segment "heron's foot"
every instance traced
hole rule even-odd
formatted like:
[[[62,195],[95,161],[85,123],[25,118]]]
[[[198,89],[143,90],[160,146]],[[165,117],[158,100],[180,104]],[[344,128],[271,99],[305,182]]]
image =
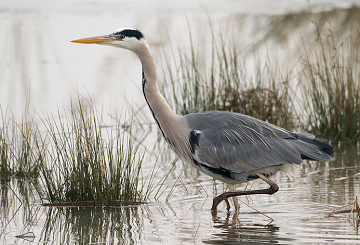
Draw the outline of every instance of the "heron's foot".
[[[226,201],[227,211],[229,211],[231,207],[228,198],[227,193],[224,193],[218,196],[213,199],[213,205],[211,209],[212,212],[215,213],[217,212],[217,207],[224,199],[225,203]],[[235,211],[237,214],[240,208],[240,206],[237,197],[232,197],[233,199],[235,210]]]
[[[227,199],[227,197],[226,193],[223,193],[217,196],[213,199],[213,204],[211,209],[212,213],[216,213],[217,211],[217,207],[224,199],[227,205],[227,209],[228,207],[230,210],[230,205]]]
[[[246,191],[230,192],[226,192],[219,195],[213,199],[213,204],[211,210],[213,214],[217,212],[217,207],[220,203],[221,201],[225,200],[227,204],[227,206],[228,210],[230,206],[227,199],[230,197],[234,197],[244,195],[263,194],[267,194],[271,195],[277,192],[279,189],[278,185],[274,182],[262,174],[257,173],[258,177],[260,178],[270,185],[270,188],[266,189],[254,190]],[[236,210],[237,213],[239,209],[239,207],[238,200],[233,199]]]

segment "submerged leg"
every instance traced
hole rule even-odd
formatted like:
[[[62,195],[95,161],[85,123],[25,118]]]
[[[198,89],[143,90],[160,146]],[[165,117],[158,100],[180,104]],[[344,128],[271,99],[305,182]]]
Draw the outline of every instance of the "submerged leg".
[[[230,206],[229,202],[227,198],[224,198],[225,201],[227,206],[227,207],[228,212],[230,210]]]
[[[258,173],[256,175],[270,185],[270,188],[266,189],[254,190],[247,191],[231,192],[226,192],[222,194],[221,194],[213,199],[213,204],[211,209],[213,213],[217,211],[217,207],[221,201],[230,197],[234,197],[242,195],[264,194],[269,194],[269,195],[273,194],[279,190],[279,188],[277,184],[262,174]]]

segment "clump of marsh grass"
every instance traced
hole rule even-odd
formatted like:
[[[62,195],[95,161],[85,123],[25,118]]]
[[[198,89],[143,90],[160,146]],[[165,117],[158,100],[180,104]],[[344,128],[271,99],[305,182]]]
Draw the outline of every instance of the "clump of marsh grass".
[[[314,20],[318,35],[313,49],[305,48],[305,53],[302,64],[303,70],[299,77],[303,98],[304,108],[308,116],[306,124],[307,130],[322,137],[337,140],[360,140],[360,80],[359,46],[360,40],[357,33],[351,31],[348,37],[343,42],[338,42],[330,27],[322,31]]]
[[[12,175],[13,171],[12,167],[10,163],[10,155],[7,143],[5,132],[5,126],[4,124],[1,128],[0,133],[0,156],[1,160],[0,165],[0,170],[1,182],[3,182],[9,179],[10,176]]]
[[[13,116],[9,116],[2,114],[2,124],[0,128],[0,170],[1,182],[7,181],[12,177],[25,178],[27,179],[39,177],[38,161],[37,157],[38,153],[37,151],[42,149],[34,147],[36,143],[39,132],[35,123],[33,122],[28,110],[25,110],[21,123],[18,124]]]
[[[237,112],[246,114],[290,129],[294,127],[292,120],[295,116],[293,113],[289,92],[289,74],[283,76],[278,68],[272,66],[269,62],[261,63],[255,59],[252,73],[247,71],[248,69],[245,59],[242,55],[242,51],[234,41],[222,39],[222,35],[215,35],[213,32],[209,61],[209,65],[206,61],[208,57],[203,57],[199,51],[195,47],[191,34],[189,43],[190,49],[189,53],[182,51],[180,47],[176,50],[172,47],[170,56],[164,52],[163,77],[163,89],[164,95],[172,105],[176,112],[183,115],[203,111],[220,110]]]
[[[141,168],[145,151],[140,149],[140,143],[135,141],[124,132],[118,120],[113,130],[102,126],[102,118],[96,112],[91,103],[79,101],[78,105],[72,104],[71,116],[49,116],[47,120],[43,122],[48,133],[47,137],[41,139],[41,145],[49,145],[47,152],[40,157],[40,163],[41,175],[40,179],[42,188],[38,189],[38,193],[43,200],[48,199],[51,203],[71,205],[76,204],[113,204],[124,202],[140,202],[145,201],[150,193],[149,185],[154,179],[149,179],[141,184]]]
[[[0,132],[1,182],[7,182],[16,175],[18,181],[25,181],[30,182],[43,203],[51,203],[72,205],[76,204],[91,205],[97,204],[102,205],[113,205],[125,202],[145,202],[155,186],[155,167],[151,169],[148,176],[143,177],[141,168],[146,150],[142,143],[146,135],[137,140],[132,132],[133,126],[131,121],[123,127],[119,118],[111,118],[110,126],[103,121],[102,115],[97,112],[92,101],[80,100],[76,103],[72,103],[71,112],[54,114],[50,113],[42,117],[38,115],[32,116],[28,112],[23,116],[21,124],[17,124],[14,118],[7,119],[3,116],[2,125]]]

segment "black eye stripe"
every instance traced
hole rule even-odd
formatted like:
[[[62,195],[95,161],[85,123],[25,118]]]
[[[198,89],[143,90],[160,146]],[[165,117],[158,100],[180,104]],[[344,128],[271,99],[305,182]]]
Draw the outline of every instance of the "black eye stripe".
[[[114,33],[115,36],[119,36],[124,35],[126,37],[136,37],[139,41],[142,38],[144,38],[143,34],[140,31],[136,30],[128,29],[127,29],[117,32]]]

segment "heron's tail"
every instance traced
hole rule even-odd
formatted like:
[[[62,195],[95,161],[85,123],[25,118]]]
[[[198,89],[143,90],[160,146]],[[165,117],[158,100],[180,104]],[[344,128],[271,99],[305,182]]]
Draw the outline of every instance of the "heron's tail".
[[[329,161],[334,160],[333,155],[334,155],[334,151],[331,145],[314,138],[305,137],[298,135],[298,139],[295,144],[297,148],[301,154],[301,158],[304,160],[319,161]]]

